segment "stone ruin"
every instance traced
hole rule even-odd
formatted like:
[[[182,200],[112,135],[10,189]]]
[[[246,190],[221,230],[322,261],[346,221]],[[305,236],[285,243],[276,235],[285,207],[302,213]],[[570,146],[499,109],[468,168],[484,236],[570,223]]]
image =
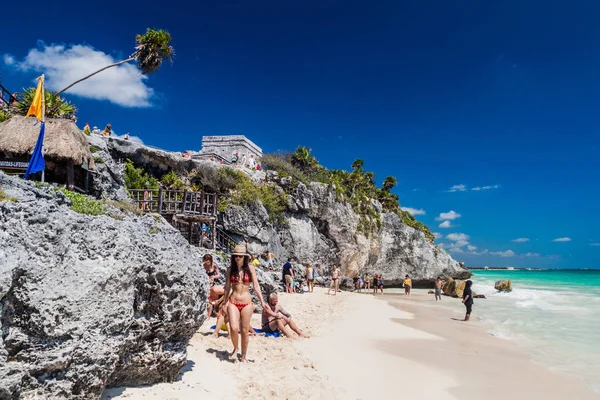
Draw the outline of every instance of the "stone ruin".
[[[192,155],[192,159],[209,159],[212,157],[224,163],[229,164],[234,153],[238,153],[240,157],[245,153],[247,158],[250,158],[250,155],[254,155],[254,159],[260,159],[263,155],[262,149],[243,135],[230,135],[226,136],[202,136],[202,147],[201,151]]]

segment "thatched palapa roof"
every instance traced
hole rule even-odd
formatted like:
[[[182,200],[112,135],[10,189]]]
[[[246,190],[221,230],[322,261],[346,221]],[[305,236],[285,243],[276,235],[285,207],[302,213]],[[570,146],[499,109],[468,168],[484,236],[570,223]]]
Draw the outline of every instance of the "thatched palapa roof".
[[[62,119],[46,119],[44,146],[44,157],[62,160],[72,160],[75,165],[80,165],[87,161],[92,169],[94,162],[86,137],[72,120]],[[40,130],[40,124],[32,117],[14,116],[8,120],[0,124],[0,150],[23,155],[31,155],[35,146]]]

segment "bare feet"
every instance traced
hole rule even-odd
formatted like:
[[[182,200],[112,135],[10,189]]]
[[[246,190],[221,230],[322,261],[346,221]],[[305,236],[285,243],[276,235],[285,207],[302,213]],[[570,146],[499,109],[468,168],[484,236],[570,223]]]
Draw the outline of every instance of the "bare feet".
[[[232,357],[236,355],[238,351],[237,347],[236,349],[235,347],[231,353],[229,353],[229,357]]]

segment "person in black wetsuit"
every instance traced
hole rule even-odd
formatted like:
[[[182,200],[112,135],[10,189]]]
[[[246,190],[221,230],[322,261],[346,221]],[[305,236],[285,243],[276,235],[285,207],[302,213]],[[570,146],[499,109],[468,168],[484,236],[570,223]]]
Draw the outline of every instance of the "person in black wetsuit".
[[[466,313],[464,321],[469,321],[471,312],[472,312],[473,300],[473,296],[471,288],[472,284],[472,280],[467,280],[465,284],[465,288],[463,292],[462,302],[465,304],[466,308]]]

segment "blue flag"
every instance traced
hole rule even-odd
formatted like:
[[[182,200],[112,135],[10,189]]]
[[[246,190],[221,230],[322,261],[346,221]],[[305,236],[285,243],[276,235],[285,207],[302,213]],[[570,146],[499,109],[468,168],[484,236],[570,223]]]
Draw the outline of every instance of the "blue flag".
[[[27,179],[29,175],[37,172],[45,170],[45,163],[42,152],[44,138],[45,128],[45,122],[42,122],[40,132],[33,152],[30,158],[27,169],[24,175],[24,178]]]

